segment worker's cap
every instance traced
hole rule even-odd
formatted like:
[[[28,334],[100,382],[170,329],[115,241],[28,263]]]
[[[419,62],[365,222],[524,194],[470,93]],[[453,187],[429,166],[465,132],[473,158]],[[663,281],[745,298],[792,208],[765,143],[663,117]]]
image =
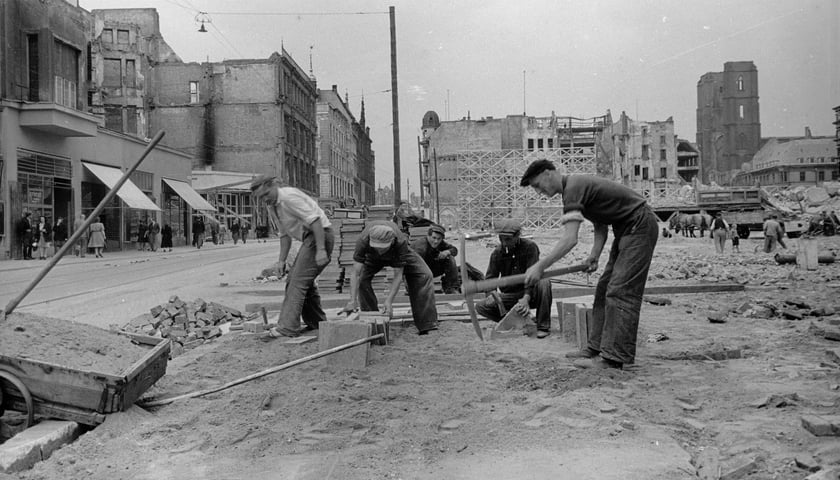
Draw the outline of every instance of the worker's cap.
[[[437,233],[444,237],[445,239],[445,230],[442,226],[436,225],[432,225],[428,230],[428,235],[430,235],[433,233]]]
[[[496,229],[498,235],[514,235],[519,234],[521,230],[521,226],[520,222],[514,219],[506,219],[499,222]]]
[[[273,184],[276,180],[275,176],[263,175],[253,180],[250,188],[252,193],[256,192],[259,189],[265,186],[269,186]]]
[[[554,163],[546,159],[539,159],[541,160],[536,160],[529,165],[524,173],[519,185],[525,187],[530,186],[532,179],[547,170],[556,170],[556,167]]]
[[[390,247],[396,237],[396,235],[393,229],[385,225],[373,225],[369,232],[369,238],[370,246],[374,248],[385,248]]]

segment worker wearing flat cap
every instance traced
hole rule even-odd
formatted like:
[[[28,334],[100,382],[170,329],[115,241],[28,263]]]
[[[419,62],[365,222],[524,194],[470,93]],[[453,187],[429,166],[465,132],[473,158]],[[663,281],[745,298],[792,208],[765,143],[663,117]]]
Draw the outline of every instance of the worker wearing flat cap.
[[[297,337],[303,331],[318,329],[319,323],[327,319],[320,303],[320,296],[315,279],[329,263],[334,244],[334,236],[330,221],[315,200],[297,188],[281,185],[276,178],[265,176],[253,181],[251,187],[252,194],[257,201],[265,204],[268,208],[269,214],[275,221],[280,239],[280,252],[278,261],[281,269],[281,275],[286,272],[286,262],[293,239],[302,243],[286,279],[285,294],[277,325],[269,330],[270,337]],[[301,329],[301,316],[305,324],[305,328]]]
[[[441,276],[441,283],[444,294],[460,293],[460,278],[458,268],[455,259],[458,254],[458,248],[445,241],[445,229],[438,225],[432,225],[428,229],[426,237],[420,238],[411,243],[411,248],[418,253],[432,272],[433,277]]]
[[[520,182],[523,187],[532,187],[537,193],[550,197],[561,194],[563,206],[559,239],[549,254],[541,259],[526,271],[526,284],[532,285],[538,282],[546,269],[569,253],[577,245],[580,226],[585,219],[593,223],[594,229],[593,247],[587,260],[590,272],[597,270],[599,258],[607,239],[608,229],[611,225],[614,238],[611,246],[608,261],[596,287],[593,306],[593,320],[588,330],[588,345],[586,349],[566,356],[580,359],[574,365],[585,368],[622,368],[624,364],[634,363],[640,310],[648,272],[658,236],[657,218],[643,197],[632,189],[613,181],[592,175],[562,175],[551,161],[536,160],[528,166]]]
[[[384,304],[384,313],[389,314],[393,313],[392,305],[404,276],[406,283],[414,323],[420,335],[424,335],[433,330],[437,330],[437,317],[432,272],[420,256],[410,248],[407,240],[404,235],[393,222],[383,221],[372,221],[365,228],[356,243],[353,257],[354,263],[351,275],[351,297],[343,311],[352,312],[360,306],[362,311],[378,311],[378,301],[371,283],[374,276],[386,266],[393,268],[393,277]]]
[[[540,254],[539,248],[533,241],[521,237],[521,224],[515,219],[506,219],[498,223],[496,230],[500,243],[491,254],[485,278],[492,279],[525,273],[527,269],[538,261]],[[532,308],[536,309],[537,337],[542,338],[549,336],[550,330],[552,294],[549,280],[545,279],[528,286],[522,284],[500,287],[498,295],[506,311],[512,310],[521,315],[527,315]],[[492,294],[476,305],[476,312],[489,319],[498,322],[503,318],[497,301]]]

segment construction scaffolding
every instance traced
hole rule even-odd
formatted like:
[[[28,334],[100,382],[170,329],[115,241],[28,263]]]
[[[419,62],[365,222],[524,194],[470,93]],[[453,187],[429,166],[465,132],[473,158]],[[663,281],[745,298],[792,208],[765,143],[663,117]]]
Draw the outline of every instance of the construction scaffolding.
[[[519,182],[528,165],[536,159],[549,159],[565,174],[596,174],[596,152],[594,146],[573,146],[533,151],[523,150],[471,151],[456,153],[458,185],[458,224],[461,229],[471,230],[492,229],[497,221],[506,218],[515,218],[521,221],[523,227],[527,229],[557,229],[562,213],[562,203],[559,197],[549,199],[538,196],[533,189],[520,187]]]

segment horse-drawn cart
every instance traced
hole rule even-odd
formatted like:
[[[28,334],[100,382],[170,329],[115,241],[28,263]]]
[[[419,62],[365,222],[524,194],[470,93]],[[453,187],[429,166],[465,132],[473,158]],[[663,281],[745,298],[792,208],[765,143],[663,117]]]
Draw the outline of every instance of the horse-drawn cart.
[[[26,413],[30,425],[35,415],[74,421],[87,425],[96,425],[103,422],[106,414],[126,410],[152,385],[165,374],[171,343],[163,338],[160,343],[132,365],[117,375],[113,374],[77,369],[38,360],[0,354],[0,416],[5,408]]]

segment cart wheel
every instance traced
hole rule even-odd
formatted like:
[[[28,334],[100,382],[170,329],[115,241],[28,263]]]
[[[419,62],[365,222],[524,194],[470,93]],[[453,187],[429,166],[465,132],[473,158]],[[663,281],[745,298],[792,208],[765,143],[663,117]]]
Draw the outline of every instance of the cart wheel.
[[[10,383],[23,395],[27,410],[27,422],[26,427],[28,428],[34,424],[34,405],[31,394],[26,386],[13,374],[7,371],[0,369],[0,379],[6,380]],[[0,389],[0,407],[2,404],[2,389]]]

